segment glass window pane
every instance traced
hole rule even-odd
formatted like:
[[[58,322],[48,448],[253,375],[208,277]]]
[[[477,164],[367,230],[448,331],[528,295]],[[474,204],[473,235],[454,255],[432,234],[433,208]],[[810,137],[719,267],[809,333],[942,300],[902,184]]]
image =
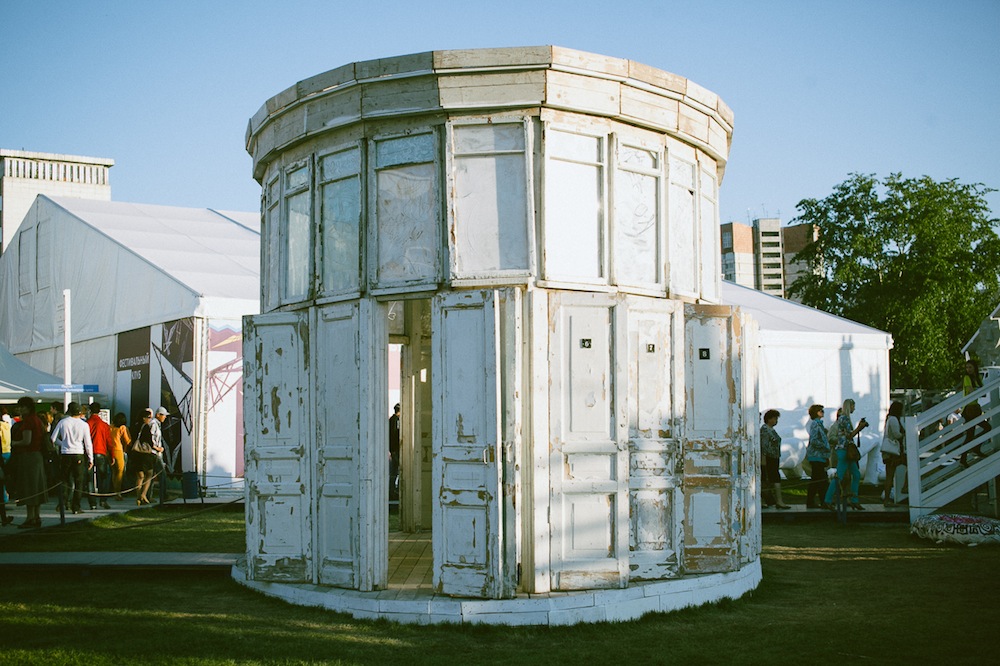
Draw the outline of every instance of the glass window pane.
[[[384,168],[402,164],[409,164],[433,161],[436,155],[435,135],[429,133],[412,136],[381,140],[376,142],[376,168]]]
[[[287,238],[285,295],[287,299],[301,299],[308,295],[310,268],[310,240],[309,196],[307,192],[303,192],[287,198]]]
[[[361,154],[359,148],[351,148],[323,157],[320,164],[321,172],[321,180],[326,181],[344,178],[353,175],[360,173],[361,167]]]
[[[505,124],[477,125],[460,125],[454,127],[454,149],[456,153],[475,153],[505,151],[521,151],[525,149],[524,127],[520,124]]]
[[[649,285],[658,283],[660,259],[658,237],[658,177],[625,171],[619,171],[615,177],[614,217],[615,233],[615,277],[618,284]]]
[[[286,185],[287,191],[292,191],[304,187],[308,184],[308,168],[303,167],[290,171],[287,175]]]
[[[669,243],[668,256],[670,264],[670,286],[671,290],[687,294],[695,293],[696,281],[698,248],[696,244],[695,213],[695,202],[693,193],[686,187],[672,184],[669,193]]]
[[[546,151],[549,156],[593,163],[602,161],[602,155],[601,140],[596,137],[585,136],[556,130],[548,130],[546,137]]]
[[[580,278],[593,280],[603,277],[603,264],[601,255],[602,239],[602,171],[600,167],[550,160],[547,164],[546,187],[544,268],[546,277],[564,279]]]
[[[323,291],[345,291],[359,288],[360,284],[359,274],[361,245],[360,232],[361,204],[361,183],[359,175],[324,185],[322,189],[323,268],[322,266]]]
[[[619,165],[626,168],[649,170],[653,170],[657,169],[658,161],[658,156],[656,152],[630,146],[622,145],[619,148]]]
[[[434,164],[420,164],[392,169],[377,171],[377,197],[376,206],[378,257],[378,286],[410,282],[436,281],[438,277],[438,247],[440,242],[438,219],[436,170]]]
[[[527,225],[528,219],[525,159],[523,154],[455,158],[455,205],[454,238],[457,273],[461,276],[483,275],[499,270],[528,269]]]
[[[669,161],[671,182],[684,187],[690,190],[695,190],[695,184],[694,165],[679,159],[675,159],[671,158]]]

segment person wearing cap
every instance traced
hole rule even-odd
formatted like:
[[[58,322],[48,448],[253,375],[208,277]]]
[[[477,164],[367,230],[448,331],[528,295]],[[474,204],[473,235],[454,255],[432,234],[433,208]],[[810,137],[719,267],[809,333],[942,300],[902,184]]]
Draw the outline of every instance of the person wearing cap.
[[[143,423],[133,443],[129,456],[129,465],[136,478],[136,505],[149,504],[148,493],[152,481],[157,451],[154,445],[153,433],[154,427],[159,433],[159,424],[153,417],[153,410],[147,407],[142,414]]]

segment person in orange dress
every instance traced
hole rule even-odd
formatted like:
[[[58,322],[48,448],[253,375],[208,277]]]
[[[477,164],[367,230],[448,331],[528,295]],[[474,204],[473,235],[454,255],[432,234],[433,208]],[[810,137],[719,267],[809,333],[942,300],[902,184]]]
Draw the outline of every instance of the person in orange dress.
[[[125,467],[125,450],[131,443],[131,437],[128,430],[126,416],[120,412],[115,414],[112,420],[111,435],[111,442],[108,448],[111,461],[112,486],[116,500],[122,500],[121,488]]]

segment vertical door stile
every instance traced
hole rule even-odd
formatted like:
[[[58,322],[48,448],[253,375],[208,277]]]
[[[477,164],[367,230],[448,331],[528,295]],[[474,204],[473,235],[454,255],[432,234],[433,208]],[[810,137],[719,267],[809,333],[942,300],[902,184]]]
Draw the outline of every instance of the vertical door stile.
[[[628,368],[628,307],[624,297],[619,296],[612,312],[612,338],[614,346],[612,350],[613,373],[611,394],[614,405],[613,412],[614,416],[613,429],[617,451],[615,467],[617,486],[615,504],[617,515],[615,519],[615,557],[618,563],[619,587],[627,587],[629,578],[629,471]]]
[[[524,486],[530,494],[530,499],[522,513],[526,519],[524,530],[525,588],[537,595],[551,591],[552,559],[550,517],[552,513],[552,499],[550,493],[550,427],[549,346],[555,342],[550,334],[548,292],[542,289],[534,289],[528,292],[529,310],[527,329],[530,362],[526,365],[529,373],[530,401],[529,405],[531,430],[527,438],[524,460]]]
[[[358,387],[362,385],[360,350],[362,340],[358,301],[327,306],[316,311],[315,333],[311,366],[314,370],[316,403],[315,433],[314,496],[316,520],[314,542],[317,546],[317,576],[319,584],[367,590],[362,555],[366,542],[363,533],[365,523],[360,506],[362,488],[360,471],[361,419],[367,407]]]
[[[499,584],[504,596],[515,593],[518,585],[518,565],[521,561],[519,536],[521,528],[520,514],[516,509],[521,496],[521,483],[519,471],[522,442],[522,413],[521,402],[524,392],[521,351],[523,344],[521,309],[523,305],[521,290],[516,288],[498,290],[499,298],[498,317],[500,385],[501,444],[498,468],[500,494],[500,526],[498,547],[502,549],[502,555],[498,562],[508,564],[498,568]]]

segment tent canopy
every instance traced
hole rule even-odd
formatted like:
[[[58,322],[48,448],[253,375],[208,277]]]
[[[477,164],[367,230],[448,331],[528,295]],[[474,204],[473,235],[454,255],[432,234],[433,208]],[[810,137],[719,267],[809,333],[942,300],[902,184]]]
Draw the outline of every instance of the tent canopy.
[[[62,384],[63,380],[33,367],[13,356],[4,346],[0,344],[0,402],[7,403],[15,402],[25,396],[31,397],[37,400],[44,399],[52,400],[56,395],[39,393],[37,389],[40,384]]]

